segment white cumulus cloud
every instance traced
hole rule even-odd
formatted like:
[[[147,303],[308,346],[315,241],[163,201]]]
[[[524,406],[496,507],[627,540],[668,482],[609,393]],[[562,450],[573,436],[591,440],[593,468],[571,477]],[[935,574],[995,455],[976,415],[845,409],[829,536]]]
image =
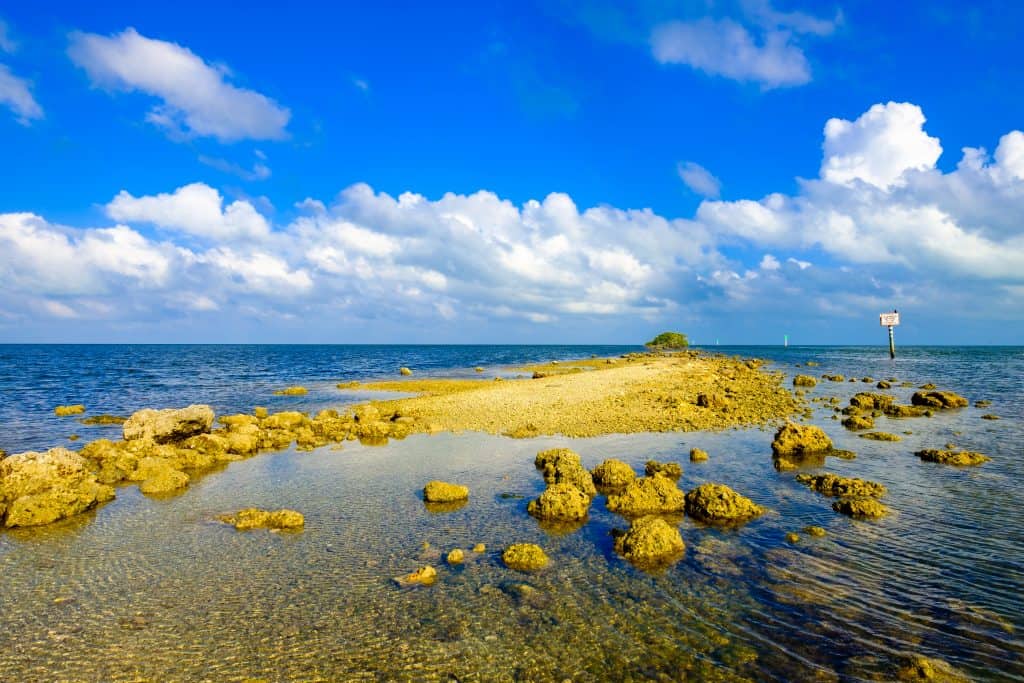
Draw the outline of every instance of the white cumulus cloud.
[[[263,94],[228,83],[229,72],[225,67],[211,65],[187,48],[175,43],[149,38],[140,34],[132,27],[118,34],[108,36],[79,32],[71,33],[68,53],[72,60],[88,74],[94,85],[114,90],[140,91],[158,98],[162,102],[149,110],[147,120],[174,133],[187,136],[211,136],[223,141],[247,139],[280,139],[286,136],[286,127],[290,117],[289,110]]]
[[[152,196],[136,197],[123,190],[105,207],[108,215],[114,220],[129,223],[150,223],[166,230],[178,231],[216,240],[259,239],[268,236],[270,229],[266,219],[247,201],[237,200],[224,207],[223,198],[217,190],[202,183],[194,183],[179,188],[172,193],[162,193]]]
[[[33,96],[30,82],[14,75],[6,65],[0,63],[0,105],[7,106],[14,114],[17,121],[23,125],[29,125],[31,121],[43,118],[44,114],[42,109]]]
[[[697,194],[709,198],[719,198],[721,190],[721,181],[705,168],[694,162],[683,162],[678,165],[677,170],[682,181],[688,188]]]

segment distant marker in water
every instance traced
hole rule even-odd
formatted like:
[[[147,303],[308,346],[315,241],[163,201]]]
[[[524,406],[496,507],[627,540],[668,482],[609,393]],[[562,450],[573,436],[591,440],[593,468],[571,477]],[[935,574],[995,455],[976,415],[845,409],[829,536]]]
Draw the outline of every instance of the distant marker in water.
[[[788,349],[788,335],[784,335],[784,347],[787,347]]]
[[[895,308],[892,313],[886,313],[880,314],[880,325],[888,328],[889,350],[891,359],[895,359],[894,331],[894,327],[900,324],[900,318],[897,310]]]

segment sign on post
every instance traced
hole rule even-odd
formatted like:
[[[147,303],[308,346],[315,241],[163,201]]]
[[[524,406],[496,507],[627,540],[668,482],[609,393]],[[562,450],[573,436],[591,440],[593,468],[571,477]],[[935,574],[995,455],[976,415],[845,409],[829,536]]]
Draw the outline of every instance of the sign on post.
[[[900,325],[899,313],[894,311],[890,313],[884,313],[880,314],[880,325],[884,327],[890,327]]]

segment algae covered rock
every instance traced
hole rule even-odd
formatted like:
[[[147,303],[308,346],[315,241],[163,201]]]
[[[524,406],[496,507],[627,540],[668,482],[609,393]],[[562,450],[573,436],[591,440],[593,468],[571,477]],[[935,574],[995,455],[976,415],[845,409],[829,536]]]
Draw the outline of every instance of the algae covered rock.
[[[906,682],[926,681],[934,683],[969,683],[971,678],[944,661],[919,655],[911,655],[897,673],[897,680]]]
[[[884,485],[864,479],[843,477],[830,473],[816,475],[802,474],[796,476],[796,481],[807,486],[813,490],[828,496],[839,497],[879,497],[885,494],[887,489]]]
[[[576,461],[579,462],[579,455],[573,450],[566,448],[556,448],[537,452],[534,463],[536,468],[543,471],[548,464],[553,463],[564,456],[570,458],[575,457]]]
[[[411,376],[413,373],[411,369],[407,367],[401,367],[399,370],[400,374],[404,376]]]
[[[849,497],[840,499],[831,504],[834,511],[856,518],[878,518],[888,514],[888,508],[873,497]]]
[[[302,396],[308,394],[308,388],[301,386],[292,386],[273,392],[274,395],[287,396]]]
[[[419,569],[409,574],[399,577],[397,577],[393,580],[400,586],[405,587],[409,587],[418,585],[427,586],[433,585],[437,579],[437,572],[435,568],[429,565],[425,565]]]
[[[632,468],[626,463],[620,460],[614,459],[607,459],[594,468],[591,472],[593,482],[598,486],[609,488],[620,488],[625,486],[635,479],[636,475]]]
[[[685,496],[685,510],[688,515],[696,519],[706,522],[735,522],[748,520],[763,513],[763,508],[725,485],[710,483],[705,483],[688,492]]]
[[[944,409],[967,407],[969,403],[966,398],[953,392],[945,391],[918,391],[913,394],[911,398],[911,403],[916,406]]]
[[[676,481],[682,477],[682,469],[678,462],[661,462],[654,460],[648,460],[645,464],[645,475],[650,476],[660,475]]]
[[[846,418],[842,421],[842,425],[847,429],[854,431],[874,428],[874,420],[869,416],[854,414]]]
[[[614,548],[617,553],[632,563],[642,567],[656,567],[666,565],[679,558],[685,550],[685,545],[678,529],[658,516],[645,516],[632,521],[629,530],[616,534]]]
[[[812,536],[818,537],[822,537],[826,536],[827,532],[823,527],[819,526],[807,526],[802,530]]]
[[[424,489],[424,501],[432,503],[448,503],[466,500],[469,495],[469,488],[466,486],[434,480],[427,483]]]
[[[974,466],[979,465],[990,460],[988,457],[978,452],[970,451],[959,451],[952,449],[923,449],[914,454],[924,461],[957,466]]]
[[[901,436],[887,432],[875,431],[857,435],[861,438],[878,441],[895,442],[901,441]]]
[[[553,457],[544,458],[543,475],[545,482],[549,485],[561,483],[566,483],[575,486],[591,499],[597,493],[591,473],[582,466],[579,455],[567,449],[556,449],[562,451]],[[540,460],[542,454],[538,454],[537,459]]]
[[[109,414],[101,414],[80,419],[79,422],[84,425],[122,425],[126,422],[128,418]]]
[[[822,429],[813,425],[802,425],[787,421],[776,433],[772,445],[772,451],[775,456],[800,456],[815,453],[824,453],[830,451],[833,446],[832,441]]]
[[[793,385],[803,387],[814,387],[817,385],[817,381],[815,378],[808,375],[796,375],[793,379]]]
[[[446,562],[450,565],[458,565],[463,563],[465,559],[465,555],[463,549],[457,548],[449,552],[446,557]]]
[[[0,520],[7,527],[38,526],[79,514],[115,497],[114,488],[99,482],[83,456],[63,448],[55,448],[45,452],[25,452],[0,459]]]
[[[286,509],[270,511],[253,508],[247,508],[230,515],[222,515],[217,519],[233,526],[238,530],[248,530],[260,528],[273,529],[296,529],[304,527],[304,516],[297,511]]]
[[[703,462],[708,460],[709,456],[707,452],[702,449],[696,447],[692,447],[690,451],[689,456],[691,462]]]
[[[637,478],[620,493],[609,495],[607,499],[607,510],[630,516],[640,516],[659,513],[678,512],[685,508],[685,497],[674,481],[664,476],[657,475],[650,477]]]
[[[503,552],[502,559],[506,566],[512,569],[522,571],[535,571],[543,568],[548,565],[549,560],[543,549],[534,544],[526,543],[512,544]]]
[[[906,418],[926,416],[930,413],[930,409],[921,406],[898,404],[893,404],[884,408],[884,412],[887,416],[897,418]]]
[[[149,456],[139,459],[136,469],[130,476],[132,480],[141,482],[138,489],[143,493],[150,494],[170,493],[186,487],[190,481],[188,475],[175,468],[170,460],[159,457]]]
[[[68,416],[81,414],[85,412],[85,408],[84,405],[78,404],[73,405],[62,405],[54,407],[54,412],[56,416]]]
[[[872,392],[859,392],[850,398],[850,405],[861,409],[870,410],[883,410],[892,405],[895,399],[891,395]]]
[[[142,439],[150,439],[157,443],[167,443],[183,440],[195,435],[209,432],[214,421],[214,412],[209,405],[192,405],[182,409],[165,409],[161,410],[145,409],[136,412],[123,424],[123,436],[126,441]]]
[[[841,382],[845,381],[845,377],[840,374],[823,374],[822,377],[827,380],[835,382]]]
[[[528,506],[528,514],[543,520],[562,521],[576,521],[586,519],[591,499],[574,485],[567,483],[557,483],[549,486],[537,499],[530,502]]]

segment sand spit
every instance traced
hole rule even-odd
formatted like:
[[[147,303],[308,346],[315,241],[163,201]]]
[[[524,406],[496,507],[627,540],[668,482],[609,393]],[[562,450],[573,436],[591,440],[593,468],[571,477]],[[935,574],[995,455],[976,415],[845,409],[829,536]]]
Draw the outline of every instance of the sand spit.
[[[382,413],[394,413],[409,418],[412,431],[479,431],[519,438],[559,434],[570,437],[588,437],[614,433],[714,430],[740,425],[761,425],[793,414],[798,408],[795,398],[782,387],[782,375],[760,370],[757,362],[684,353],[667,355],[636,354],[624,359],[597,359],[524,368],[539,377],[535,379],[516,379],[502,382],[432,379],[362,383],[359,389],[420,393],[417,397],[374,403]]]

